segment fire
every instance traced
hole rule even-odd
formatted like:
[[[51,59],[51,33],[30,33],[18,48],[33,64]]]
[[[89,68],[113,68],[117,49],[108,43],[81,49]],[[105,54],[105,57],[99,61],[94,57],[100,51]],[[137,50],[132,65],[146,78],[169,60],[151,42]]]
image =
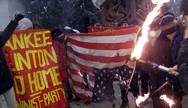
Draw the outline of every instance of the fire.
[[[145,96],[138,96],[138,98],[136,100],[136,105],[139,107],[141,107],[140,104],[146,101],[149,97],[150,93],[146,94],[143,95]]]
[[[164,1],[156,0],[152,0],[152,3],[155,4],[161,4],[159,3],[163,4],[169,2],[171,0],[162,0]]]
[[[169,104],[170,108],[173,108],[171,107],[175,104],[174,101],[167,97],[167,95],[162,95],[161,94],[160,99],[165,101],[165,102]]]
[[[139,38],[136,46],[135,47],[131,56],[131,59],[138,59],[142,56],[141,55],[144,45],[148,40],[148,34],[150,33],[148,33],[150,29],[149,25],[150,27],[150,25],[156,17],[160,14],[160,10],[164,3],[166,3],[170,1],[171,0],[152,0],[152,3],[157,5],[156,6],[155,8],[154,6],[154,8],[148,15],[143,25],[142,26],[142,30],[141,32],[142,36],[140,37]]]

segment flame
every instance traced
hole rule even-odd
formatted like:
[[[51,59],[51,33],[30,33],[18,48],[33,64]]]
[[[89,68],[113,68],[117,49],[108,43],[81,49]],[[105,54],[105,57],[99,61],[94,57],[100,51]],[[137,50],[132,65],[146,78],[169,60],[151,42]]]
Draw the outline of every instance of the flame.
[[[162,0],[164,1],[158,0],[152,0],[152,3],[155,4],[163,4],[169,2],[171,0]]]
[[[157,5],[156,6],[155,8],[154,6],[154,8],[148,15],[143,25],[142,24],[142,29],[141,33],[142,35],[143,36],[139,37],[137,44],[134,49],[131,56],[131,59],[138,59],[142,56],[141,55],[144,45],[148,40],[148,34],[150,33],[148,33],[150,29],[149,25],[150,27],[150,25],[156,17],[160,14],[160,10],[161,8],[164,4],[165,3],[169,2],[171,0],[152,0],[152,3]]]
[[[149,97],[150,93],[146,94],[143,95],[145,96],[138,96],[138,98],[136,100],[136,105],[139,107],[141,107],[140,104],[146,101]]]
[[[170,108],[173,108],[171,107],[175,104],[174,101],[167,97],[167,95],[162,95],[161,94],[160,99],[165,101],[165,102],[169,104]]]

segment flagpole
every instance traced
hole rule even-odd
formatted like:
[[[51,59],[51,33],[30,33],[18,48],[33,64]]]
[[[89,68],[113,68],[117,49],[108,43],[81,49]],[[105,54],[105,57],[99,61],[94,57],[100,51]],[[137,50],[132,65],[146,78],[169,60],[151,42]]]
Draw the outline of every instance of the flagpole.
[[[132,72],[129,82],[127,90],[127,94],[128,92],[128,91],[132,82],[135,72],[136,74],[136,69],[137,61],[135,61],[134,64],[133,72]]]

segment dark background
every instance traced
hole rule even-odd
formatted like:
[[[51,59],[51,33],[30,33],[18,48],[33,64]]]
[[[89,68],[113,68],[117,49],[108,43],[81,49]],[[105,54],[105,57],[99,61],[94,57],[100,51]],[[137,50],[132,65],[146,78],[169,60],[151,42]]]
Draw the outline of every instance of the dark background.
[[[89,25],[100,24],[104,24],[101,20],[101,16],[102,12],[94,6],[91,0],[22,0],[26,11],[26,16],[31,19],[33,23],[35,28],[45,28],[50,29],[61,28],[61,29],[65,26],[69,26],[79,30],[82,32],[86,32],[86,27]],[[125,18],[128,24],[132,24],[141,25],[149,11],[151,11],[153,5],[151,4],[150,0],[114,0],[117,1],[122,1],[121,5],[124,9],[126,13]],[[171,8],[171,10],[175,13],[179,13],[178,8],[177,3],[178,5],[179,4],[181,0],[172,0],[172,2],[176,2],[177,4],[173,4],[175,8]],[[112,0],[107,0],[110,1],[114,1]]]

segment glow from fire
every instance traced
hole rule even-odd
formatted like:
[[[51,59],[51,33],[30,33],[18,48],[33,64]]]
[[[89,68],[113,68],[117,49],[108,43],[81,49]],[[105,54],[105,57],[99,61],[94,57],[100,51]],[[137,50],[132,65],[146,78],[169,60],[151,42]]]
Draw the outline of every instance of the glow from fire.
[[[171,0],[162,0],[164,1],[156,0],[152,0],[152,3],[155,4],[161,4],[159,3],[163,4],[169,2]]]
[[[141,107],[140,104],[146,101],[149,97],[150,93],[146,94],[143,95],[145,96],[138,96],[138,98],[136,100],[136,105],[139,107]]]
[[[162,95],[161,94],[160,99],[165,101],[165,102],[169,104],[170,108],[173,108],[171,107],[175,104],[174,101],[167,97],[167,95]]]
[[[165,3],[169,2],[171,0],[152,0],[152,3],[157,5],[156,6],[155,8],[154,6],[154,8],[148,15],[143,25],[142,26],[141,37],[139,37],[138,41],[132,53],[131,58],[132,59],[139,59],[141,56],[143,48],[145,44],[148,40],[148,36],[150,28],[149,25],[150,27],[150,25],[156,17],[160,14],[160,10],[161,8],[164,4]]]

